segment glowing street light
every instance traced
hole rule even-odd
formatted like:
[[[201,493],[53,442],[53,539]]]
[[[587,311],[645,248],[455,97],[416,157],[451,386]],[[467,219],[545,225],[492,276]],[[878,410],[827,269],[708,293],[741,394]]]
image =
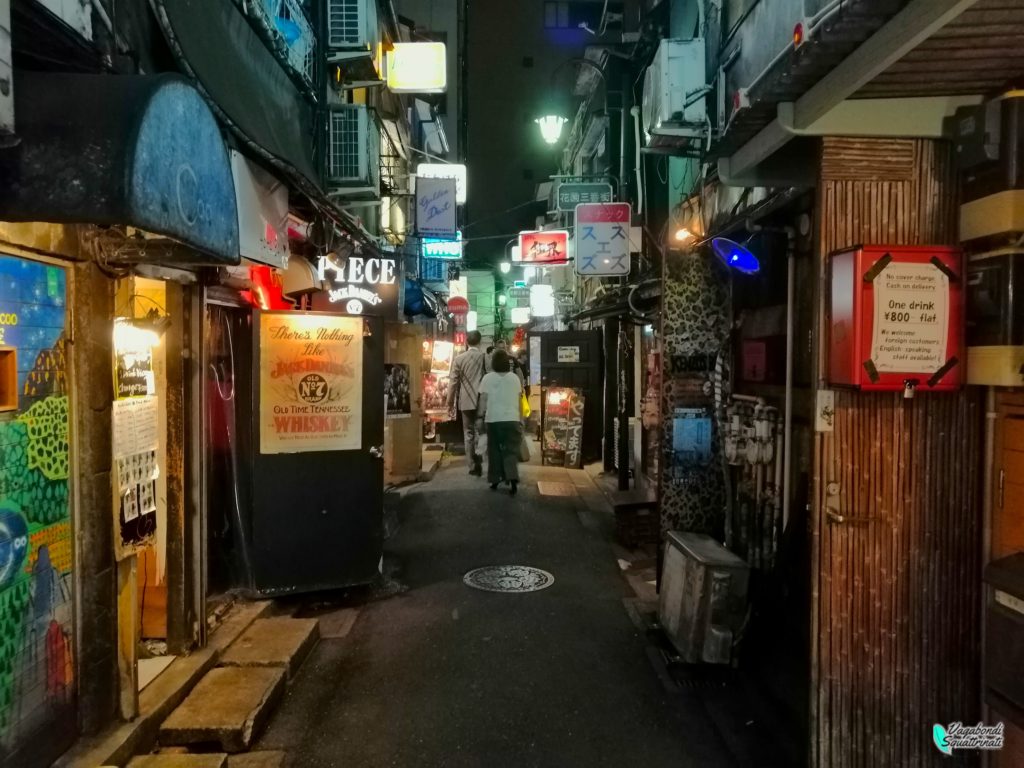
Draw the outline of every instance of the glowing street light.
[[[568,119],[558,115],[547,115],[534,120],[540,128],[542,136],[545,142],[552,145],[556,144],[559,140],[561,136],[562,130]]]
[[[499,264],[500,272],[503,274],[508,274],[511,270],[512,266],[510,262],[504,261]]]

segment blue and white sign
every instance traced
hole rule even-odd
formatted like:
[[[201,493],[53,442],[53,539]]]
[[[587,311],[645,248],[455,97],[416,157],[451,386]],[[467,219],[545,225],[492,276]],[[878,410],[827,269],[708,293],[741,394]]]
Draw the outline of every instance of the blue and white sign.
[[[420,237],[441,239],[451,241],[457,238],[457,217],[456,178],[418,178],[416,186],[416,217],[417,233]]]
[[[421,244],[421,255],[425,259],[460,260],[463,252],[462,235],[461,231],[458,231],[454,240],[431,238],[424,238]]]

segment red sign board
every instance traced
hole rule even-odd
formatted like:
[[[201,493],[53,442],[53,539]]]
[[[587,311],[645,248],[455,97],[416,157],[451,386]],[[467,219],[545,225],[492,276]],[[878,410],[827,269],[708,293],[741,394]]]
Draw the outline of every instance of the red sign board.
[[[468,301],[465,297],[457,296],[449,298],[447,304],[449,312],[455,315],[464,315],[468,313],[470,306]]]
[[[959,389],[963,375],[963,256],[957,248],[945,246],[889,246],[865,245],[830,254],[831,306],[829,321],[829,382],[835,386],[848,386],[864,390],[931,391]]]
[[[519,256],[518,261],[525,264],[566,264],[568,259],[568,232],[564,230],[553,230],[549,231],[525,231],[519,233]]]
[[[455,331],[453,336],[453,340],[454,344],[459,345],[466,345],[467,341],[467,331]]]

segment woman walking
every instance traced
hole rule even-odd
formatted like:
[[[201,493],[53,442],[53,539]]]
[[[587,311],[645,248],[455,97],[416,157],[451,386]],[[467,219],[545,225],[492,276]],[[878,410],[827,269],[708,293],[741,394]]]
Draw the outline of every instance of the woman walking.
[[[510,358],[506,352],[499,349],[494,352],[491,363],[492,371],[484,376],[479,387],[478,416],[486,422],[488,441],[488,479],[491,489],[495,490],[502,481],[509,481],[511,495],[516,495],[519,477],[518,472],[519,449],[522,438],[520,419],[520,402],[522,391],[522,384],[518,376],[511,372]]]

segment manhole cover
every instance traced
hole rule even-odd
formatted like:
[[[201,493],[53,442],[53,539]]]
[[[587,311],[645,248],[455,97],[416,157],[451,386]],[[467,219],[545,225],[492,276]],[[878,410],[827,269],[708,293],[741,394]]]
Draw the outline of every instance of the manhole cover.
[[[538,481],[538,490],[541,495],[569,497],[576,495],[575,485],[568,483],[564,483],[544,481]]]
[[[485,591],[519,593],[536,591],[549,587],[554,581],[553,575],[545,571],[533,567],[516,565],[505,565],[503,566],[491,566],[475,569],[464,575],[464,583],[471,587]]]

